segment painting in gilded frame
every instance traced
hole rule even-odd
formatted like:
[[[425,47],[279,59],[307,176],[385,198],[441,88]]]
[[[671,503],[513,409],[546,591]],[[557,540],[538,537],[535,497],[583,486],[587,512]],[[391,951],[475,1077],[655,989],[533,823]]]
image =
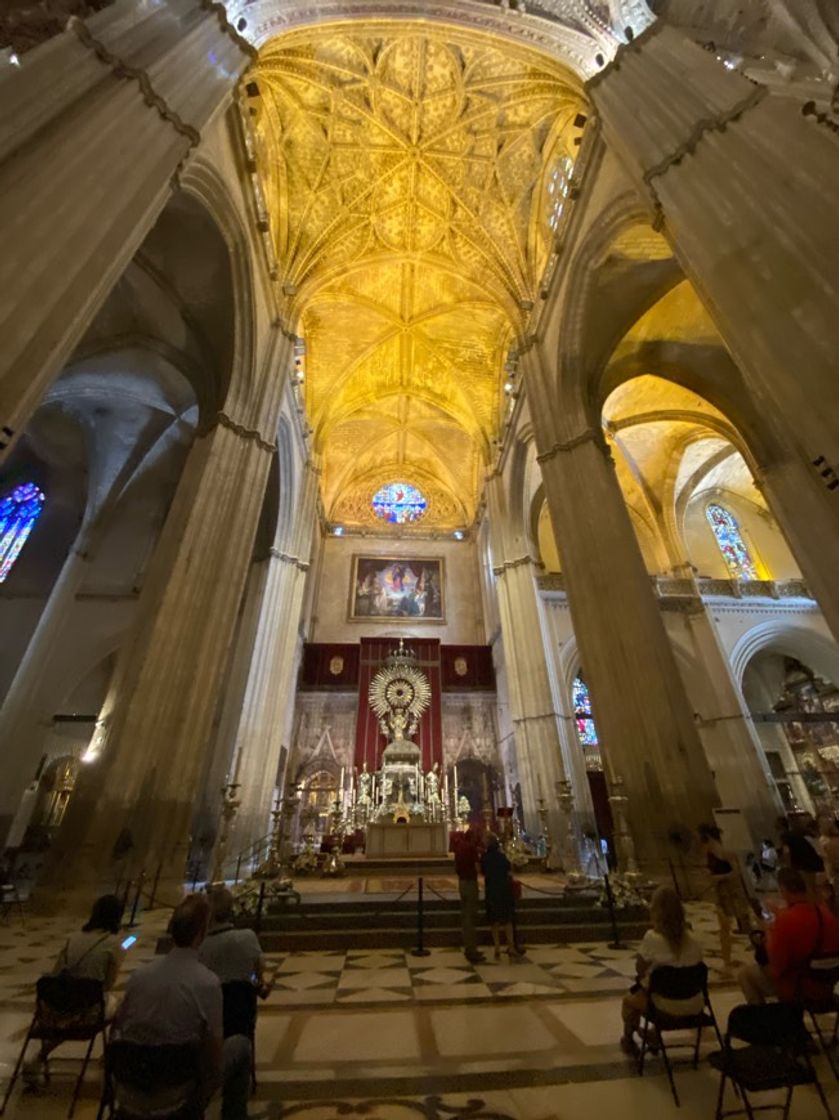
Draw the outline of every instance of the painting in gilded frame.
[[[414,622],[444,622],[444,562],[442,558],[396,557],[379,556],[373,557],[355,555],[353,559],[352,578],[350,593],[349,619],[363,621],[388,621],[399,619]]]

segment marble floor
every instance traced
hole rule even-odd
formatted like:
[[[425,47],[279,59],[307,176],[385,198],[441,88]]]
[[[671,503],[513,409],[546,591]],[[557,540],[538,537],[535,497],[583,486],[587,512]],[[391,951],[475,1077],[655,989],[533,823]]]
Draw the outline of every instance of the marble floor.
[[[477,1120],[556,1120],[620,1108],[622,1120],[655,1117],[711,1118],[718,1076],[706,1065],[677,1071],[684,1107],[676,1111],[659,1060],[652,1060],[648,1075],[639,1080],[618,1047],[620,998],[633,974],[634,946],[618,949],[591,942],[572,945],[533,947],[521,963],[488,962],[471,967],[457,951],[439,948],[423,959],[398,951],[273,954],[276,988],[260,1009],[257,1043],[258,1088],[250,1109],[253,1120],[323,1120],[354,1115],[376,1120],[470,1118]],[[69,927],[63,919],[16,919],[0,927],[0,1076],[4,1088],[30,1017],[33,980],[51,966]],[[35,1094],[16,1092],[7,1116],[51,1119],[66,1115],[77,1049],[68,1044],[65,1058],[56,1057],[52,1086]],[[712,1001],[721,1024],[740,998],[718,957],[713,913],[706,904],[692,904],[689,911],[694,930],[705,944],[712,973]],[[133,968],[152,957],[165,915],[152,913],[143,918],[136,945],[128,952],[122,983]],[[101,1073],[98,1060],[91,1065],[77,1116],[82,1120],[94,1118]],[[793,1120],[815,1118],[821,1109],[811,1089],[797,1091]],[[839,1085],[824,1068],[823,1079],[839,1116]],[[738,939],[738,956],[745,960],[746,939]]]

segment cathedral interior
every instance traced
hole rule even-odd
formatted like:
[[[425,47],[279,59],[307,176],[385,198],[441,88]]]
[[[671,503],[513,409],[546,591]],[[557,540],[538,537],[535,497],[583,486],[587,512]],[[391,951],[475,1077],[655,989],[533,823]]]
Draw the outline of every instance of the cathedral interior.
[[[740,1000],[730,961],[722,960],[697,828],[715,822],[746,869],[783,818],[829,831],[839,816],[839,195],[839,8],[834,0],[10,0],[0,17],[0,603],[0,1094],[31,1019],[34,983],[102,892],[121,897],[136,937],[117,984],[158,954],[171,912],[185,893],[223,882],[235,891],[238,920],[257,931],[276,981],[258,1016],[251,1118],[547,1120],[621,1105],[632,1114],[711,1116],[719,1079],[707,1062],[678,1072],[680,1110],[659,1062],[640,1079],[619,1048],[620,1010],[655,885],[674,885],[703,946],[719,1025]],[[519,880],[523,961],[470,964],[462,954],[453,850],[466,830],[498,835]],[[56,1118],[67,1111],[73,1047],[45,1092],[13,1092],[8,1115]],[[98,1042],[75,1114],[97,1116],[103,1063]],[[794,1120],[821,1113],[806,1087],[795,1094]],[[821,1058],[829,1104],[839,1108],[839,1081]],[[741,929],[733,962],[751,958]]]

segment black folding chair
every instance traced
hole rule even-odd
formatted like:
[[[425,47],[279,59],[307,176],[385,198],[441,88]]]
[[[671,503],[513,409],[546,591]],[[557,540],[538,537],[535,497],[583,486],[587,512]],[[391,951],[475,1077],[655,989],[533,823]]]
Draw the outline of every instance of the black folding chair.
[[[829,1120],[833,1117],[809,1055],[810,1037],[804,1025],[804,1010],[799,1004],[776,1003],[764,1005],[739,1005],[730,1014],[722,1049],[709,1055],[710,1064],[722,1073],[715,1118],[744,1114],[752,1120],[756,1111],[780,1109],[784,1120],[788,1120],[794,1087],[801,1085],[814,1085]],[[787,1089],[784,1104],[753,1106],[748,1094]],[[729,1080],[742,1097],[743,1107],[723,1112],[725,1087]],[[747,1044],[739,1048],[732,1045],[734,1040]]]
[[[2,881],[0,885],[0,916],[8,921],[14,908],[16,907],[22,924],[26,925],[26,918],[23,899],[21,897],[16,883],[12,881]]]
[[[802,978],[799,998],[805,1012],[809,1014],[821,1047],[830,1065],[834,1077],[839,1081],[839,1067],[837,1063],[835,1051],[839,1034],[839,1000],[834,992],[839,980],[839,955],[833,956],[817,956],[811,959],[807,971]],[[817,1017],[831,1014],[834,1016],[833,1028],[829,1043],[822,1029]]]
[[[225,1039],[234,1035],[243,1035],[249,1039],[251,1048],[251,1076],[252,1090],[256,1090],[255,1035],[257,1015],[257,988],[249,981],[229,981],[222,984],[223,1006],[223,1034]]]
[[[97,1120],[145,1120],[152,1116],[157,1120],[204,1120],[206,1097],[199,1049],[194,1043],[178,1044],[142,1045],[120,1039],[108,1043],[105,1055],[105,1079]],[[166,1112],[166,1100],[172,1101],[171,1110]]]
[[[702,1034],[704,1027],[713,1027],[720,1044],[722,1040],[709,998],[707,987],[708,970],[704,962],[693,966],[658,966],[650,973],[649,999],[647,1009],[642,1015],[642,1042],[638,1065],[639,1075],[643,1076],[646,1052],[650,1046],[650,1032],[655,1032],[676,1107],[681,1107],[675,1083],[669,1054],[664,1039],[664,1034],[678,1031],[695,1030],[696,1034],[693,1044],[693,1068],[697,1068]],[[662,1000],[678,1002],[702,1002],[702,1009],[685,1014],[675,1014],[662,1008]],[[673,1044],[682,1046],[691,1044]]]
[[[39,978],[36,984],[36,1007],[2,1104],[0,1114],[4,1113],[23,1064],[27,1047],[34,1039],[42,1044],[43,1062],[45,1078],[49,1083],[49,1068],[48,1051],[67,1041],[87,1041],[88,1045],[74,1089],[67,1117],[73,1116],[96,1037],[101,1033],[105,1041],[106,1026],[104,994],[102,981],[76,978],[60,973]]]

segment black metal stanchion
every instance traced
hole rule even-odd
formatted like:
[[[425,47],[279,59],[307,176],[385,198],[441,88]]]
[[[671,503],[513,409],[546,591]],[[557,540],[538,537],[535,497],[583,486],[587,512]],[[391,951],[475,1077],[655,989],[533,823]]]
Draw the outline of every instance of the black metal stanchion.
[[[234,886],[238,884],[240,875],[242,860],[242,854],[240,853],[237,859],[235,875],[234,882]]]
[[[411,955],[415,957],[424,957],[430,955],[430,951],[424,947],[424,924],[423,901],[423,891],[424,881],[422,875],[418,879],[417,925],[417,944],[415,949],[413,949]]]
[[[263,878],[260,883],[257,910],[254,924],[255,932],[259,935],[261,931],[264,904],[266,887],[266,882]]]
[[[616,915],[614,898],[608,873],[604,873],[604,881],[609,912],[613,936],[613,941],[608,944],[609,949],[624,949],[628,947],[621,940]]]
[[[162,872],[162,861],[157,867],[147,907],[148,911],[154,909],[155,905],[155,899],[160,877]]]
[[[125,886],[121,901],[123,912],[127,907],[130,893],[133,881],[130,877],[126,879]]]
[[[136,888],[131,914],[130,920],[128,924],[128,928],[134,928],[136,924],[136,916],[138,907],[145,878],[145,872],[141,871],[137,879]]]
[[[675,867],[672,860],[668,858],[668,863],[674,888],[679,899],[683,901],[683,895],[676,873]]]

